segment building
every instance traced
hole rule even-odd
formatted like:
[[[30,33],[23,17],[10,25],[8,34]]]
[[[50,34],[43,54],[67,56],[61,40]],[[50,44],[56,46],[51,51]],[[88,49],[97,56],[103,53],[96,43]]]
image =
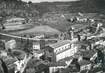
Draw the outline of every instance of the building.
[[[92,49],[93,46],[92,45],[89,41],[85,40],[87,41],[79,41],[74,44],[77,45],[79,50],[79,51],[83,51]]]
[[[3,57],[7,57],[7,52],[3,51],[0,51],[0,56]]]
[[[62,62],[66,63],[66,67],[68,67],[71,63],[73,60],[73,56],[69,56],[71,57],[67,57],[58,61],[58,62]]]
[[[12,40],[10,40],[6,42],[5,43],[5,48],[8,49],[12,49],[16,48],[16,42],[13,38]]]
[[[53,52],[54,55],[53,55],[55,59],[55,61],[58,61],[67,57],[69,57],[73,55],[77,52],[77,46],[74,46],[73,42],[69,40],[61,40],[63,41],[58,41],[57,43],[49,45],[47,48],[48,50]]]
[[[21,24],[25,23],[25,19],[24,18],[14,17],[12,18],[10,18],[6,20],[6,24],[4,25],[9,25],[12,24],[10,25],[17,24]]]
[[[82,51],[81,54],[83,58],[83,59],[91,61],[94,61],[97,57],[97,51],[93,50],[85,50],[87,51]]]
[[[89,28],[89,24],[74,24],[76,25],[72,25],[68,31],[70,32],[70,35],[71,39],[76,38],[78,37],[78,33],[81,33],[81,30],[85,30],[87,29],[88,26]],[[82,31],[82,32],[83,32],[84,31]],[[82,35],[83,35],[83,34],[82,33]]]
[[[37,35],[34,37],[32,38],[37,39],[41,39],[45,37],[45,35],[43,34],[41,35]]]
[[[33,54],[35,58],[40,59],[40,58],[44,53],[44,51],[42,50],[38,50],[40,51],[33,51]]]
[[[41,41],[37,41],[33,42],[33,49],[35,50],[39,50],[45,47],[45,41],[43,40],[39,40]]]
[[[78,73],[80,70],[80,66],[78,62],[78,61],[79,60],[74,58],[69,66],[64,69],[61,73]]]
[[[91,62],[86,60],[81,60],[79,63],[80,67],[80,71],[86,70],[90,70],[92,65],[91,66]]]
[[[62,68],[65,69],[66,68],[66,64],[63,62],[58,62],[54,63],[51,63],[47,66],[49,66],[49,73],[51,73],[60,72]]]

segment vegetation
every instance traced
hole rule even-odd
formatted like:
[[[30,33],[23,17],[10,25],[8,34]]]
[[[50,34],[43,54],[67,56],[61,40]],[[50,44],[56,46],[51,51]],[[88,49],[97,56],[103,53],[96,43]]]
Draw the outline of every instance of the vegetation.
[[[42,15],[45,13],[50,12],[59,12],[57,13],[62,12],[60,13],[67,12],[71,12],[69,13],[76,12],[100,12],[98,13],[102,12],[104,13],[103,11],[105,8],[105,1],[103,0],[90,0],[92,1],[86,0],[82,0],[75,2],[54,2],[50,3],[46,2],[42,3],[33,3],[30,1],[27,3],[20,0],[0,0],[0,15],[3,16],[12,16],[10,15],[25,17],[30,17],[28,16],[33,17],[34,17]]]
[[[38,12],[36,10],[32,10],[31,5],[30,7],[30,3],[23,2],[20,0],[1,0],[0,3],[0,16],[4,17],[13,16],[25,17],[29,17],[36,16]]]

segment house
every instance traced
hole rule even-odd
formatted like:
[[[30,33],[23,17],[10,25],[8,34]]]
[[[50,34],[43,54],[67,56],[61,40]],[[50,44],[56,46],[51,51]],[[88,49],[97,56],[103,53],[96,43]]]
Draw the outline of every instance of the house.
[[[76,25],[72,25],[69,30],[71,38],[72,39],[75,37],[77,37],[77,33],[80,33],[82,29],[83,30],[86,30],[87,27],[89,27],[89,24],[74,24]]]
[[[73,55],[77,52],[77,46],[74,46],[73,42],[69,40],[61,40],[63,41],[58,41],[57,43],[49,45],[49,47],[48,45],[49,49],[47,48],[49,50],[53,52],[55,57],[55,61],[58,61],[67,57],[69,57]]]
[[[74,44],[77,45],[79,50],[79,51],[83,51],[93,49],[93,44],[87,40],[82,40],[84,41],[79,41]]]
[[[81,54],[83,58],[83,59],[91,61],[94,61],[97,57],[97,51],[93,50],[85,50],[87,51],[82,51]]]
[[[78,62],[78,61],[79,60],[74,58],[69,66],[64,69],[61,73],[73,73],[71,72],[78,73],[80,70],[80,66]]]
[[[75,66],[73,67],[69,67],[65,69],[62,70],[61,73],[79,73],[78,68],[77,70]]]
[[[10,40],[6,42],[5,43],[5,48],[8,49],[12,49],[16,48],[16,42],[13,38],[12,40]]]
[[[37,65],[35,70],[37,71],[34,73],[49,73],[49,67],[46,65],[42,63],[40,64],[38,66]]]
[[[18,24],[23,24],[24,21],[25,23],[25,19],[24,18],[15,17],[7,19],[5,25],[10,25],[10,24],[12,25],[15,24],[13,25]]]
[[[91,62],[86,60],[81,60],[80,62],[79,60],[80,70],[81,71],[86,70],[90,70],[92,65],[91,66]]]
[[[35,50],[39,50],[43,48],[44,46],[45,48],[45,41],[44,40],[41,40],[33,42],[33,49]]]
[[[69,56],[71,57],[67,57],[58,61],[58,62],[62,62],[66,63],[66,67],[68,67],[71,63],[73,60],[73,56]]]
[[[33,49],[36,50],[40,50],[40,46],[41,47],[39,42],[33,42]]]
[[[35,56],[37,59],[41,59],[40,58],[44,53],[44,51],[42,50],[38,50],[40,51],[33,51],[34,58]]]
[[[49,73],[49,66],[47,65],[48,63],[44,61],[36,59],[37,58],[33,58],[29,60],[27,64],[27,66],[24,72],[24,73],[28,73],[25,71],[28,71],[30,67],[32,70],[34,68],[35,72],[34,70],[34,73]],[[27,70],[27,69],[28,69],[28,70]]]
[[[64,70],[66,68],[66,64],[63,62],[57,62],[53,63],[54,62],[48,64],[49,68],[49,73],[54,73],[60,71],[61,71],[62,67]]]
[[[0,51],[0,56],[2,57],[6,56],[4,57],[7,57],[7,52],[3,51]]]
[[[45,35],[43,34],[41,35],[37,35],[34,37],[32,38],[37,39],[41,39],[45,37]]]
[[[83,29],[84,29],[90,25],[86,24],[88,25],[84,24],[74,24],[76,25],[72,25],[71,28],[73,28],[74,32],[77,32]]]

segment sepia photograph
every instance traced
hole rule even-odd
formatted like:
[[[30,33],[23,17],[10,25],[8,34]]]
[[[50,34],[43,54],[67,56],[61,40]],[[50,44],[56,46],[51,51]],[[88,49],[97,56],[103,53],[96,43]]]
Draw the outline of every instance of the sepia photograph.
[[[0,73],[105,73],[105,0],[0,0]]]

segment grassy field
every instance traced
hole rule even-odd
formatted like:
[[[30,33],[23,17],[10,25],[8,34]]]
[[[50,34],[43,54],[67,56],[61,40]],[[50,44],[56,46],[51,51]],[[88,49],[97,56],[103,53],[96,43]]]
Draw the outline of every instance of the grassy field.
[[[30,33],[28,34],[32,33],[36,33],[39,34],[37,33],[42,34],[40,33],[45,34],[49,34],[47,33],[53,34],[60,33],[60,31],[49,26],[45,25],[46,26],[42,25],[40,26],[35,26],[29,29],[21,31],[15,32],[14,33],[12,32],[11,34],[25,34],[26,32],[26,34]]]

